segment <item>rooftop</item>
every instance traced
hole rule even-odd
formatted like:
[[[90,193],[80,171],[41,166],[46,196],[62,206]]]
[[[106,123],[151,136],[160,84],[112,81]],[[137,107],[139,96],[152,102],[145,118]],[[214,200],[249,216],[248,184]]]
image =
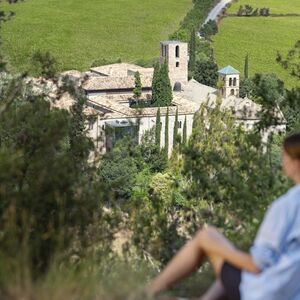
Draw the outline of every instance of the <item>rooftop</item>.
[[[131,118],[147,116],[151,116],[155,117],[157,113],[158,107],[136,108],[130,108],[129,103],[130,97],[123,95],[111,95],[107,96],[99,96],[88,100],[88,105],[101,113],[106,112],[100,119],[112,119],[128,117]],[[178,114],[193,114],[199,109],[199,105],[190,101],[179,95],[174,95],[173,97],[172,106],[169,106],[169,115],[175,115],[178,107]],[[167,107],[160,107],[161,116],[167,114]]]
[[[153,73],[153,68],[145,68],[134,64],[124,63],[115,63],[117,64],[113,64],[96,67],[90,69],[90,71],[97,74],[102,76],[117,77],[124,77],[132,75],[137,71],[142,75],[152,75]]]
[[[219,74],[225,75],[229,75],[240,74],[240,72],[231,66],[229,65],[218,71]]]
[[[84,81],[83,87],[86,91],[107,90],[128,89],[133,89],[135,86],[135,80],[134,76],[120,77],[110,77],[101,76],[97,77],[90,77],[85,83]],[[151,88],[152,84],[152,76],[141,76],[141,81],[143,89],[144,88]]]

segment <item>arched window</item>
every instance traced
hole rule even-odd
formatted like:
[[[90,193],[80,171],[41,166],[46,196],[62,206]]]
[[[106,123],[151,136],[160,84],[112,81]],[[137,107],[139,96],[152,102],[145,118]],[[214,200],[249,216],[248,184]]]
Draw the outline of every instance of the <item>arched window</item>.
[[[237,82],[237,79],[235,77],[233,80],[233,86],[236,86]]]
[[[230,94],[233,95],[234,95],[234,89],[231,89]]]
[[[229,78],[229,86],[232,86],[232,78]]]
[[[179,62],[176,62],[176,67],[179,67]]]
[[[179,52],[179,46],[177,45],[175,49],[175,54],[176,58],[179,58],[180,53]]]
[[[173,90],[176,91],[181,91],[181,83],[179,82],[175,82]]]

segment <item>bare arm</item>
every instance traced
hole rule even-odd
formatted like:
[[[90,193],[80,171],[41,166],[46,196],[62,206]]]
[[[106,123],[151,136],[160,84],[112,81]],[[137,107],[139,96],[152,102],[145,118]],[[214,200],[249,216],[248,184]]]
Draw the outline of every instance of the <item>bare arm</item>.
[[[261,271],[256,265],[253,260],[251,255],[248,253],[239,250],[234,248],[235,249],[225,249],[222,254],[220,253],[224,259],[224,260],[228,262],[234,266],[240,269],[242,269],[252,273],[258,273]]]

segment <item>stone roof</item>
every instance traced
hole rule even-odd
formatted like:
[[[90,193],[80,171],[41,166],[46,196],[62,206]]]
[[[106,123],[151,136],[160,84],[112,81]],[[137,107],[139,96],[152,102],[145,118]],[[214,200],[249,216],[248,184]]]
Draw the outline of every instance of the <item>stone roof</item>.
[[[100,76],[98,77],[91,77],[84,82],[83,87],[86,91],[89,91],[94,90],[92,91],[101,90],[108,90],[129,89],[133,89],[135,86],[135,79],[133,76],[121,77],[108,77]],[[152,84],[152,76],[141,76],[141,81],[143,89],[144,88],[151,88]]]
[[[225,75],[229,75],[240,74],[240,72],[231,66],[229,65],[218,71],[219,74]]]
[[[145,75],[152,76],[153,74],[153,68],[145,68],[134,64],[124,63],[116,63],[118,64],[113,64],[90,68],[90,71],[97,74],[102,76],[117,77],[124,77],[132,75],[134,75],[134,73],[138,71],[141,75]]]
[[[212,100],[216,100],[218,94],[216,89],[212,87],[202,84],[193,79],[191,79],[188,83],[182,87],[182,91],[181,94],[186,98],[191,101],[201,104],[205,102],[208,98]]]
[[[130,98],[125,95],[110,95],[108,96],[99,96],[88,100],[88,105],[93,107],[98,111],[102,113],[105,112],[105,114],[101,116],[101,119],[133,118],[138,117],[151,116],[155,117],[158,109],[158,107],[137,108],[133,108],[129,107],[129,102]],[[199,105],[190,101],[179,95],[174,95],[173,97],[172,106],[169,106],[169,115],[175,115],[178,107],[178,114],[181,115],[193,114],[199,109]],[[167,107],[160,107],[160,111],[161,115],[165,115],[167,112]]]
[[[222,98],[221,108],[226,109],[232,111],[234,115],[237,120],[259,120],[258,114],[261,110],[261,106],[250,99],[246,98],[242,98],[234,96],[230,96],[226,98]],[[191,79],[188,84],[184,86],[181,93],[183,97],[200,105],[207,103],[208,105],[213,107],[216,103],[218,96],[218,90],[200,83],[193,79]],[[285,120],[279,108],[276,112],[277,116],[282,123],[285,123]]]

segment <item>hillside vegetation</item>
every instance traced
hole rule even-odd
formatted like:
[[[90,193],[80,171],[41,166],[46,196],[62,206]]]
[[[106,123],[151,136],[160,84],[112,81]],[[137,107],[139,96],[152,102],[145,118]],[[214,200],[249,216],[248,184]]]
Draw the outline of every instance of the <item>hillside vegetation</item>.
[[[289,75],[289,72],[277,65],[276,58],[277,50],[285,55],[293,45],[299,39],[300,17],[294,16],[272,17],[236,17],[234,16],[223,19],[220,24],[219,33],[215,36],[213,45],[218,65],[225,65],[230,64],[237,68],[242,72],[244,64],[244,58],[247,53],[249,54],[249,72],[251,77],[255,73],[274,73],[278,75],[280,79],[284,80],[288,88],[294,87],[298,84],[297,80]],[[240,5],[248,4],[255,8],[270,7],[270,13],[282,14],[293,13],[300,13],[300,6],[299,1],[294,0],[286,2],[275,0],[267,0],[263,1],[253,0],[241,0],[236,3],[230,8],[228,12],[232,13],[237,11]]]
[[[33,53],[38,50],[51,52],[58,60],[60,70],[73,69],[85,70],[90,67],[93,61],[104,58],[108,60],[116,60],[120,58],[124,61],[131,61],[139,59],[151,59],[159,54],[159,41],[165,39],[178,28],[181,21],[192,7],[192,0],[167,0],[163,1],[157,0],[148,1],[134,0],[116,0],[112,1],[102,0],[87,0],[83,1],[77,0],[49,0],[45,6],[45,0],[29,0],[13,6],[3,5],[3,6],[16,12],[16,16],[9,22],[3,26],[2,32],[3,42],[3,51],[7,55],[13,70],[26,70],[30,64],[30,59]]]

